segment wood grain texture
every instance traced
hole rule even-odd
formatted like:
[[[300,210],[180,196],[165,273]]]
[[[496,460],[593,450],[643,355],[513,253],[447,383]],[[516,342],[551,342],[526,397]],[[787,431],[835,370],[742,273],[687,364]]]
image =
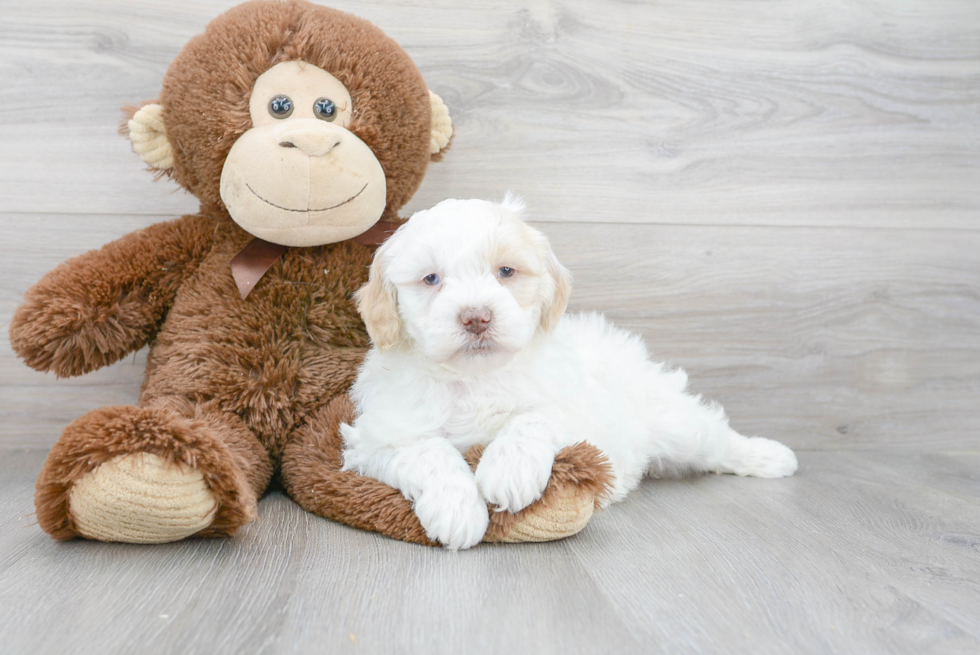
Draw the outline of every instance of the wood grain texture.
[[[980,617],[975,611],[980,560],[976,556],[978,505],[976,487],[968,499],[953,498],[926,484],[914,458],[894,457],[888,467],[877,464],[877,453],[805,453],[797,477],[776,483],[715,477],[645,484],[619,507],[612,508],[571,546],[632,626],[643,626],[633,634],[644,641],[668,641],[692,652],[823,653],[970,653],[978,648]],[[625,553],[620,559],[605,556],[609,551]],[[977,455],[966,458],[975,468]]]
[[[897,3],[880,0],[773,0],[682,2],[496,0],[486,3],[349,1],[332,3],[374,21],[406,47],[452,112],[458,132],[450,156],[433,171],[410,209],[424,207],[448,194],[482,196],[514,188],[561,221],[800,225],[973,227],[980,202],[975,191],[980,153],[980,41],[976,36],[980,5],[972,0],[938,0]],[[194,209],[195,202],[169,183],[153,184],[124,140],[114,134],[122,105],[156,97],[165,68],[186,40],[234,1],[176,2],[114,0],[65,4],[52,0],[19,3],[7,0],[0,37],[0,180],[0,211],[177,214]]]
[[[458,554],[391,541],[310,516],[277,492],[261,502],[259,520],[234,540],[189,542],[147,547],[81,542],[53,543],[30,524],[32,474],[42,465],[43,453],[8,451],[0,466],[0,640],[5,654],[62,652],[67,642],[78,655],[120,652],[140,643],[140,652],[371,653],[527,652],[532,653],[816,653],[967,654],[980,650],[980,558],[980,488],[954,496],[933,484],[936,472],[946,467],[980,468],[980,455],[931,456],[925,466],[915,454],[891,454],[884,464],[877,453],[805,453],[798,477],[780,481],[713,476],[675,480],[647,480],[625,501],[599,514],[580,536],[553,544],[484,546]]]
[[[28,370],[0,337],[0,654],[123,652],[392,653],[524,652],[545,653],[980,653],[980,424],[975,417],[980,378],[980,4],[971,0],[725,0],[636,2],[627,0],[339,1],[330,4],[372,20],[406,48],[452,113],[457,135],[445,161],[432,167],[406,214],[448,197],[501,197],[508,188],[527,196],[533,218],[577,277],[571,308],[600,311],[643,334],[656,356],[689,369],[694,389],[722,402],[739,430],[784,440],[801,455],[798,477],[776,481],[714,477],[646,482],[623,503],[599,514],[579,537],[555,544],[486,547],[455,554],[398,543],[318,519],[275,491],[261,502],[260,519],[236,539],[147,547],[50,541],[35,525],[31,496],[46,451],[69,421],[101,405],[134,403],[145,366],[145,352],[83,378],[60,380]],[[166,67],[184,43],[236,0],[0,1],[0,330],[30,284],[61,261],[146,225],[196,210],[196,201],[167,181],[155,182],[116,131],[122,105],[156,97]]]

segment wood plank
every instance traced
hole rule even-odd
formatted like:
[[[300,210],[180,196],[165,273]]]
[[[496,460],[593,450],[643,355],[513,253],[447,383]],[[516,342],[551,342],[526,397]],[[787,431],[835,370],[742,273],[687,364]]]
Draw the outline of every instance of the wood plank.
[[[147,653],[182,652],[428,652],[655,653],[659,652],[798,653],[974,653],[980,646],[980,619],[974,610],[980,600],[980,564],[975,553],[980,512],[980,487],[961,498],[932,485],[934,471],[922,466],[916,454],[886,453],[805,453],[798,477],[784,480],[759,480],[722,476],[646,481],[626,500],[597,516],[580,536],[555,544],[484,546],[458,554],[392,541],[311,516],[276,491],[261,502],[259,520],[234,539],[149,546],[50,541],[35,527],[9,529],[31,508],[32,478],[45,456],[40,452],[15,453],[0,459],[0,593],[0,642],[8,653],[62,653],[67,642],[77,654],[112,652],[138,642]],[[980,453],[934,457],[935,470],[946,464],[980,468]]]
[[[576,651],[583,644],[603,644],[623,653],[643,652],[595,591],[595,585],[563,544],[488,547],[457,554],[398,542],[329,522],[306,513],[278,492],[262,500],[259,519],[234,540],[199,540],[151,547],[87,542],[55,543],[34,528],[18,549],[0,540],[0,564],[11,550],[8,566],[0,568],[0,642],[11,652],[49,653],[70,641],[74,654],[101,653],[138,642],[145,653],[261,652],[266,653],[329,652],[397,653],[401,652],[522,651],[560,655]],[[14,515],[28,508],[30,496],[22,480],[7,481],[0,488],[0,498],[17,500]],[[9,525],[8,507],[0,504],[0,524]],[[41,453],[24,454],[35,466],[40,466]],[[4,481],[8,462],[0,462]]]
[[[962,501],[927,485],[914,458],[889,452],[890,464],[880,466],[872,453],[810,453],[803,454],[797,477],[775,481],[714,477],[646,482],[623,503],[604,512],[570,545],[638,638],[646,643],[671,643],[684,652],[821,653],[973,653],[980,647],[980,618],[974,610],[979,601],[980,560],[976,559],[977,525],[980,520],[980,487]],[[980,461],[976,453],[967,460],[976,468]]]
[[[33,549],[51,540],[37,527],[33,501],[34,484],[45,458],[45,452],[36,451],[5,450],[0,453],[0,527],[0,575]]]
[[[304,557],[299,558],[298,585],[285,607],[279,648],[283,653],[309,651],[391,653],[527,652],[559,655],[596,649],[639,654],[647,650],[629,636],[629,631],[565,543],[486,546],[458,553],[402,545],[351,529],[323,530],[320,520],[311,516]],[[342,553],[338,566],[323,566],[323,553]],[[309,622],[310,617],[326,617],[323,621]]]
[[[732,3],[720,0],[692,4],[673,0],[651,3],[521,0],[472,3],[356,2],[332,3],[373,20],[408,49],[435,90],[449,102],[458,135],[446,160],[433,168],[409,210],[443,199],[521,191],[552,220],[650,223],[974,227],[979,207],[975,172],[980,161],[980,44],[975,37],[980,5],[970,0],[902,4],[874,1]],[[6,6],[0,42],[0,107],[0,211],[175,214],[191,211],[197,203],[169,182],[154,183],[115,131],[121,105],[155,97],[167,65],[185,41],[234,0],[193,3],[110,1],[69,5],[47,0]]]
[[[559,258],[576,274],[571,310],[602,310],[620,325],[642,332],[655,356],[688,369],[693,389],[723,403],[738,430],[778,438],[798,449],[893,447],[974,450],[980,448],[975,399],[980,375],[980,233],[970,231],[575,224],[538,223],[550,235]],[[4,339],[0,344],[0,406],[10,419],[0,424],[0,446],[49,446],[70,420],[100,405],[134,402],[144,366],[143,353],[88,377],[62,382],[26,369]],[[144,223],[144,217],[127,217],[102,223],[77,215],[0,215],[1,221],[32,222],[31,230],[12,233],[0,265],[0,326],[6,325],[24,290],[59,260]]]
[[[972,452],[939,452],[926,448],[920,453],[899,453],[888,451],[876,451],[870,456],[877,465],[895,468],[903,464],[915,468],[917,482],[940,490],[952,496],[965,500],[975,500],[980,490],[980,462],[977,457],[980,448],[974,448]],[[975,544],[979,549],[980,544]]]

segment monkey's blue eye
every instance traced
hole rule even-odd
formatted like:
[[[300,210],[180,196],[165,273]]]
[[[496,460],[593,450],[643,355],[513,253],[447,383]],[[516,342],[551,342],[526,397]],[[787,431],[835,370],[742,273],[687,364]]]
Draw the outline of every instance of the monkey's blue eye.
[[[293,111],[293,104],[290,98],[284,95],[277,95],[270,100],[268,108],[270,113],[274,118],[283,119],[289,116]]]
[[[333,121],[337,114],[335,103],[327,98],[320,98],[315,101],[313,108],[315,115],[319,118],[326,121]]]
[[[423,278],[423,282],[428,285],[433,286],[440,284],[441,279],[438,274],[433,273],[428,275]]]

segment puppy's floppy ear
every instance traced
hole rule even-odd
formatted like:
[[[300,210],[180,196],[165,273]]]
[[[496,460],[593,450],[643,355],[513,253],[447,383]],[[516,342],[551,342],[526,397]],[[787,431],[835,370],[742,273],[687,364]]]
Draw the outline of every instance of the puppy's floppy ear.
[[[391,348],[396,345],[400,328],[400,322],[397,311],[396,289],[385,275],[383,262],[384,246],[376,254],[369,271],[369,281],[355,293],[356,306],[366,326],[369,335],[377,348],[383,351]]]
[[[549,301],[545,302],[541,310],[540,327],[546,332],[552,332],[557,326],[561,317],[564,313],[570,296],[572,278],[571,274],[558,260],[547,241],[542,234],[542,238],[547,274],[551,277],[553,284],[553,293]]]
[[[542,303],[538,328],[546,332],[552,332],[557,326],[566,308],[571,291],[572,275],[557,259],[545,234],[529,226],[524,220],[526,205],[522,198],[508,191],[500,207],[511,213],[523,227],[524,233],[533,245],[541,262],[544,264],[549,281],[544,290],[545,297]]]

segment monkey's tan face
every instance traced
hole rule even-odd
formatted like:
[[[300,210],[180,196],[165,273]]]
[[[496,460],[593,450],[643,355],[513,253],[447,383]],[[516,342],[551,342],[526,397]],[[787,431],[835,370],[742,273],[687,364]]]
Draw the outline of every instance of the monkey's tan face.
[[[250,113],[253,127],[238,139],[232,147],[223,167],[220,183],[221,197],[234,221],[251,234],[271,242],[288,246],[310,246],[341,241],[364,233],[382,216],[386,203],[385,172],[369,147],[349,130],[353,108],[349,91],[339,80],[319,67],[300,61],[288,61],[275,66],[257,78],[250,100]]]

